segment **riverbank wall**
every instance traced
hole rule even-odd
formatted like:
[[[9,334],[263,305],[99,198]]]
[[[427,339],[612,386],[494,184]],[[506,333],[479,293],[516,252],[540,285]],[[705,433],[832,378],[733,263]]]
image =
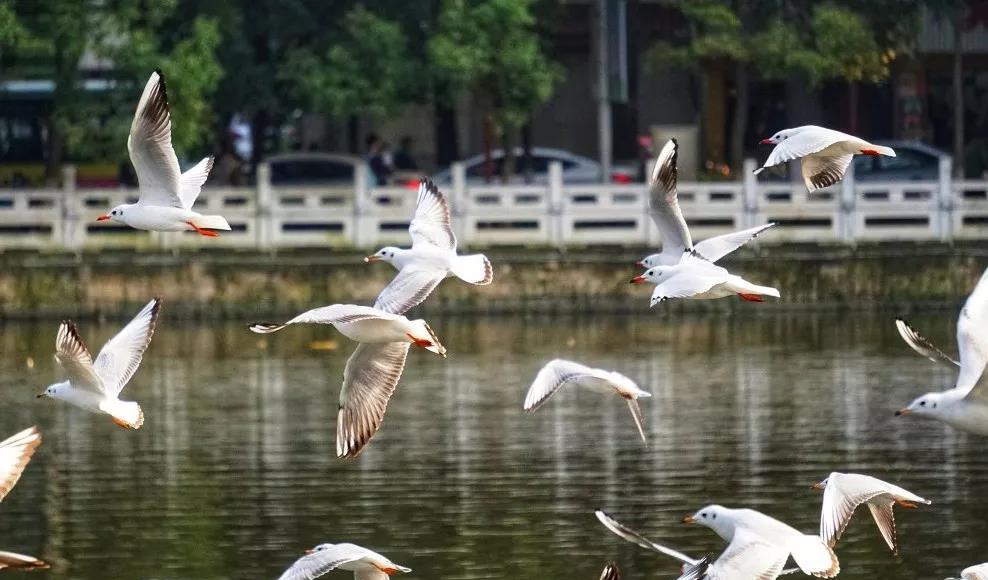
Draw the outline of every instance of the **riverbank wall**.
[[[292,314],[312,307],[336,303],[370,304],[396,272],[387,264],[364,264],[362,254],[327,250],[303,250],[266,253],[210,249],[164,253],[121,251],[77,253],[0,252],[0,319],[115,318],[129,314],[153,296],[161,296],[166,304],[165,313],[173,319],[244,320]],[[885,309],[906,312],[921,305],[951,307],[962,302],[988,264],[988,241],[968,244],[902,243],[849,246],[801,245],[747,247],[724,259],[720,264],[754,282],[779,288],[783,298],[756,305],[733,299],[665,302],[651,310],[665,313],[695,310],[768,312],[783,309]],[[560,251],[532,248],[492,249],[487,252],[495,267],[494,284],[480,288],[452,279],[446,281],[418,311],[422,314],[492,314],[647,313],[652,286],[628,284],[639,271],[632,265],[650,249],[601,247]]]

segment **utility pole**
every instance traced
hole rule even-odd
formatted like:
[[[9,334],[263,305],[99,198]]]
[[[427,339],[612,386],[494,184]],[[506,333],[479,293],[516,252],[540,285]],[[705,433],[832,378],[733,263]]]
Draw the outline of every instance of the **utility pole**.
[[[599,155],[599,160],[601,167],[601,182],[606,183],[610,181],[612,161],[612,123],[609,80],[608,41],[608,0],[597,0],[597,44],[597,100]]]

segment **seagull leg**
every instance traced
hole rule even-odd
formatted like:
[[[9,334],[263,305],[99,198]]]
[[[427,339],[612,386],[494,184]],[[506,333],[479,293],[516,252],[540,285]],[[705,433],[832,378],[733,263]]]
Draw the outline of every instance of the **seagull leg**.
[[[907,501],[901,500],[896,500],[896,503],[900,506],[907,509],[918,509],[918,506],[915,504]]]
[[[208,237],[219,237],[219,234],[217,232],[200,228],[190,221],[185,222],[196,232],[203,236]]]
[[[753,302],[764,302],[764,298],[759,295],[754,294],[738,293],[739,297],[746,301]]]

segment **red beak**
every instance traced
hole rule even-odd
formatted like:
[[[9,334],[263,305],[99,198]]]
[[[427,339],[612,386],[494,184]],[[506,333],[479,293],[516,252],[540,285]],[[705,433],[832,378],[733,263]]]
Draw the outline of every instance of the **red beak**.
[[[773,144],[773,142],[768,138],[760,140],[760,144],[766,145],[769,144]]]
[[[645,282],[645,278],[642,274],[631,279],[630,282],[632,284],[639,284]]]
[[[110,220],[110,216],[108,214],[104,214],[99,216],[95,219],[98,221],[105,221]]]

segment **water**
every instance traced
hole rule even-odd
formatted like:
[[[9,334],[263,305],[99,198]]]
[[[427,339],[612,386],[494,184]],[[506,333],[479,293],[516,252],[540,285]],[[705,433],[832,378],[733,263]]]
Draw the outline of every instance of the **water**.
[[[372,548],[415,570],[407,579],[595,579],[606,560],[617,559],[627,578],[673,578],[679,566],[610,535],[591,514],[599,506],[651,536],[694,555],[717,554],[725,544],[706,528],[679,524],[681,517],[708,503],[754,507],[809,532],[817,530],[821,497],[807,488],[833,470],[858,471],[893,480],[935,502],[919,511],[896,510],[902,556],[891,555],[864,509],[852,523],[839,547],[844,579],[928,579],[956,575],[962,567],[988,559],[988,458],[985,441],[918,418],[894,418],[892,412],[929,388],[953,383],[953,371],[916,356],[898,339],[889,316],[773,314],[754,317],[651,315],[586,319],[435,320],[433,325],[451,352],[448,360],[414,350],[382,429],[357,461],[334,459],[336,404],[343,366],[352,346],[330,328],[292,328],[269,338],[252,335],[239,325],[201,327],[162,323],[140,371],[124,393],[141,402],[148,420],[137,433],[120,430],[107,419],[33,396],[57,377],[51,359],[56,325],[6,325],[0,333],[0,433],[4,437],[32,424],[41,425],[46,439],[17,487],[0,506],[0,548],[45,557],[54,570],[34,576],[64,579],[161,579],[276,578],[304,549],[324,541],[350,541]],[[623,402],[576,391],[562,393],[531,417],[519,410],[525,390],[542,363],[558,355],[622,371],[655,394],[643,404],[651,446],[643,449]],[[953,352],[952,313],[913,320],[917,327]],[[82,325],[89,345],[99,345],[116,326]],[[311,350],[313,341],[337,340],[333,351]]]

